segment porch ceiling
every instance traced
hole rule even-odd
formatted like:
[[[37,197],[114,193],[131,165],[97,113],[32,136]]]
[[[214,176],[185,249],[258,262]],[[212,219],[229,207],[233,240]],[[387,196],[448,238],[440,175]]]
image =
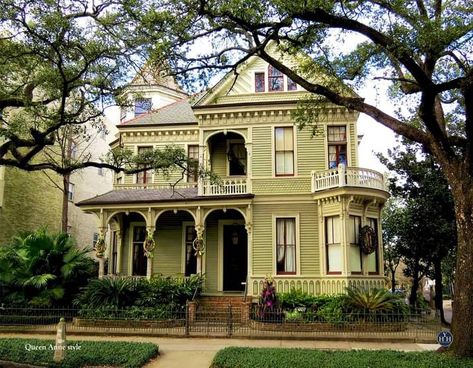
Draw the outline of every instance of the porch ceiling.
[[[173,190],[171,189],[143,189],[121,190],[114,190],[92,198],[84,200],[75,205],[80,206],[122,204],[149,203],[162,202],[200,201],[206,201],[238,199],[250,199],[255,196],[252,194],[224,195],[220,196],[198,196],[197,188],[177,188]]]

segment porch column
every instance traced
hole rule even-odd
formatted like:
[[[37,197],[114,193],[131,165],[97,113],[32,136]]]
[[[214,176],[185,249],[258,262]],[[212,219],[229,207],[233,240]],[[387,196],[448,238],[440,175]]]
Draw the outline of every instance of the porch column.
[[[104,256],[107,249],[107,245],[105,241],[105,236],[107,231],[107,227],[99,227],[99,236],[97,241],[95,245],[96,257],[98,258],[99,264],[99,269],[98,278],[101,279],[104,277],[104,265],[105,263]]]
[[[119,274],[121,273],[121,269],[122,251],[122,234],[121,230],[117,230],[119,231],[116,231],[116,237],[117,245],[116,243],[117,249],[117,257],[116,274],[120,275]]]
[[[155,240],[154,239],[155,227],[153,226],[147,226],[146,231],[147,229],[147,237],[143,245],[146,258],[147,256],[147,260],[146,279],[150,279],[152,275],[152,264],[153,252],[156,246]]]
[[[202,274],[202,257],[205,251],[204,236],[203,236],[205,229],[204,225],[195,225],[196,234],[197,234],[195,241],[194,239],[194,244],[193,246],[196,253],[196,273],[200,275]]]
[[[245,303],[246,301],[246,297],[249,292],[252,296],[252,292],[250,290],[250,276],[253,275],[252,258],[252,246],[253,242],[252,233],[252,228],[253,226],[251,222],[246,222],[245,224],[245,228],[247,232],[247,272],[245,290],[246,290],[245,295]],[[246,318],[245,323],[247,320]]]
[[[245,145],[247,156],[247,170],[246,187],[247,193],[252,193],[252,143],[248,141]],[[249,133],[252,129],[248,129]]]
[[[207,167],[205,157],[205,151],[206,147],[203,142],[203,134],[201,131],[199,141],[200,139],[199,148],[198,160],[199,162],[199,169],[207,169]],[[204,181],[203,179],[199,174],[198,179],[198,195],[200,196],[204,194]]]

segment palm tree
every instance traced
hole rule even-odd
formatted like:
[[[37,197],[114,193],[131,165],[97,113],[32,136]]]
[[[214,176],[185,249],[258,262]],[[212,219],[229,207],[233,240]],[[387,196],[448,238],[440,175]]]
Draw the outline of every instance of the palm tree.
[[[4,302],[27,303],[31,305],[38,305],[47,306],[68,303],[72,300],[73,296],[78,290],[94,273],[94,261],[87,255],[91,250],[87,248],[81,249],[77,247],[73,238],[65,233],[50,234],[44,229],[40,229],[34,232],[23,233],[13,238],[11,243],[0,248],[0,284],[2,284]]]

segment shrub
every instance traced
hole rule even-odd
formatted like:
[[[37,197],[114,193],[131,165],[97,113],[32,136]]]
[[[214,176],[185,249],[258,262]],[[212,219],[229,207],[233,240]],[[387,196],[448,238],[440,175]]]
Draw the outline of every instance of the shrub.
[[[326,298],[329,300],[324,304],[317,310],[316,315],[321,321],[333,323],[339,323],[345,321],[345,316],[347,312],[346,301],[346,295],[339,295]]]
[[[202,289],[203,277],[195,275],[188,278],[182,278],[164,277],[157,275],[150,280],[144,279],[136,279],[123,277],[119,278],[106,278],[93,280],[83,289],[81,293],[75,301],[75,304],[85,309],[91,309],[100,307],[121,309],[134,306],[147,307],[153,307],[165,305],[171,308],[183,308],[187,300],[191,300],[195,294],[199,296]]]
[[[86,319],[109,320],[163,320],[172,319],[176,317],[172,307],[165,305],[155,307],[144,307],[134,306],[123,309],[121,309],[110,307],[105,307],[90,309],[83,309],[79,312],[79,316]]]
[[[360,288],[347,288],[347,296],[346,301],[348,306],[357,311],[364,312],[369,312],[384,311],[382,312],[397,310],[400,306],[398,301],[403,300],[398,296],[384,289],[369,289],[371,290]]]
[[[28,339],[9,339],[0,339],[0,356],[2,360],[30,364],[37,364],[46,365],[50,367],[60,367],[75,368],[89,366],[108,366],[128,368],[138,368],[143,366],[147,362],[158,355],[158,345],[147,343],[113,342],[105,341],[67,341],[69,348],[66,353],[65,360],[59,365],[53,363],[53,350],[55,342],[52,340]],[[26,345],[46,347],[45,350],[26,350]],[[76,346],[80,346],[80,349],[71,349]]]
[[[12,239],[10,243],[4,246],[0,246],[0,301],[8,306],[32,306],[45,307],[69,305],[75,297],[81,287],[86,284],[88,279],[96,275],[96,264],[88,255],[90,249],[78,247],[72,237],[65,233],[48,233],[45,228],[32,232],[22,233]]]

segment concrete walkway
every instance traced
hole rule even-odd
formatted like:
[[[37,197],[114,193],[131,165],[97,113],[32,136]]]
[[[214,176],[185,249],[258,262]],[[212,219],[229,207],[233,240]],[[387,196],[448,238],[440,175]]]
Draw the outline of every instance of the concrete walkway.
[[[111,336],[74,336],[70,334],[68,340],[96,340],[119,341],[146,342],[151,342],[159,345],[160,355],[158,358],[146,365],[146,368],[208,368],[210,365],[217,351],[229,346],[254,347],[270,347],[301,348],[320,349],[329,350],[336,349],[341,350],[362,349],[377,350],[384,349],[406,351],[436,350],[439,346],[435,344],[395,343],[328,341],[319,341],[277,340],[235,339],[195,338],[175,338],[131,336],[127,337]],[[48,339],[54,339],[54,334],[49,335],[17,334],[0,334],[2,338],[8,337]]]

